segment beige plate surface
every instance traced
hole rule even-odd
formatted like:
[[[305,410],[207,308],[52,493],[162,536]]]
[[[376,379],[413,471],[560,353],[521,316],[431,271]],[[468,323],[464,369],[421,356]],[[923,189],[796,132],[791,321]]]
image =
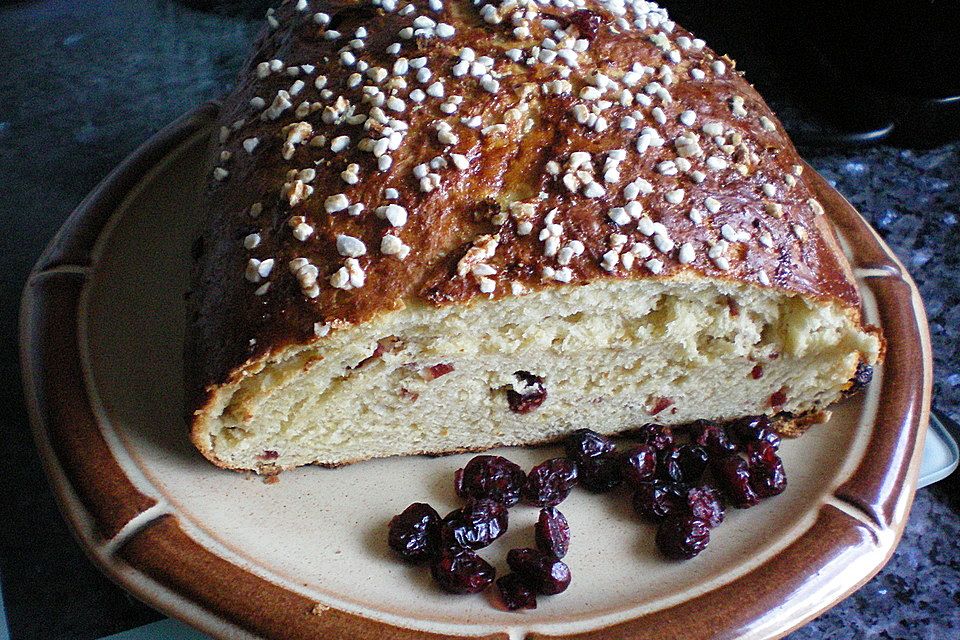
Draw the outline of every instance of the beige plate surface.
[[[427,573],[394,563],[385,544],[385,523],[412,501],[429,501],[442,513],[456,506],[450,479],[469,457],[381,459],[336,470],[310,468],[284,474],[276,484],[213,468],[190,447],[182,417],[181,350],[190,247],[196,225],[194,192],[215,107],[209,104],[163,131],[120,167],[78,209],[37,266],[24,295],[22,332],[24,372],[38,443],[65,514],[91,557],[111,576],[146,602],[220,637],[416,638],[429,636],[542,637],[777,637],[815,616],[865,582],[885,563],[900,536],[912,501],[928,413],[931,372],[926,323],[916,290],[902,267],[856,213],[824,184],[822,193],[855,266],[869,320],[883,327],[890,345],[886,368],[879,369],[867,393],[840,405],[829,423],[782,447],[790,484],[786,493],[747,511],[732,510],[701,557],[680,565],[659,559],[653,547],[653,528],[632,518],[624,496],[593,497],[577,491],[562,507],[574,530],[569,561],[575,579],[565,595],[541,599],[539,609],[518,615],[497,610],[483,597],[449,597],[432,588]],[[500,567],[507,548],[530,545],[536,510],[520,506],[511,511],[511,533],[483,554]],[[499,452],[526,466],[555,454],[555,449],[541,448]]]

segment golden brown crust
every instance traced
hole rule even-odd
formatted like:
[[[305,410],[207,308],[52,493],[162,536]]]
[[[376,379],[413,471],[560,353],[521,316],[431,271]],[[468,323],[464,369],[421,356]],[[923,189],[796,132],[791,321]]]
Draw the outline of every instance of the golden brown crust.
[[[528,13],[476,7],[465,0],[448,0],[435,12],[427,0],[408,2],[286,2],[273,16],[235,90],[223,107],[205,206],[210,216],[197,253],[188,357],[194,410],[204,407],[216,386],[226,383],[247,364],[342,325],[364,322],[414,299],[439,306],[544,287],[583,284],[602,278],[645,278],[674,275],[685,269],[702,276],[743,281],[844,304],[858,315],[859,298],[849,270],[802,170],[803,164],[774,115],[726,57],[721,59],[651,5],[643,15],[630,6],[619,19],[604,2],[588,0],[575,16],[573,6],[527,5]],[[355,209],[340,209],[339,194]],[[381,245],[389,233],[400,241]]]
[[[832,412],[825,410],[814,410],[798,416],[788,414],[782,414],[775,417],[773,422],[777,433],[782,437],[791,438],[797,438],[813,427],[817,425],[826,423],[830,418]]]

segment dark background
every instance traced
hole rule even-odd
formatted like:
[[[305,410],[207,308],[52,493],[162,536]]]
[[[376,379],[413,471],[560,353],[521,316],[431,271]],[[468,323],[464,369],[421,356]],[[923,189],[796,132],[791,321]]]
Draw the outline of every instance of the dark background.
[[[0,306],[3,454],[0,572],[12,638],[98,638],[160,617],[113,586],[86,559],[61,520],[43,475],[30,437],[20,391],[16,337],[19,294],[32,263],[75,205],[123,158],[163,126],[191,108],[228,91],[260,22],[229,11],[245,2],[225,2],[227,12],[211,13],[166,0],[64,1],[5,3],[0,0]],[[934,72],[941,66],[958,70],[958,62],[936,53],[947,36],[929,32],[932,24],[903,18],[895,39],[902,47],[864,51],[862,43],[848,37],[840,50],[826,37],[877,32],[878,26],[843,22],[841,16],[777,24],[777,17],[758,12],[756,2],[666,2],[683,23],[721,51],[731,53],[799,140],[802,154],[866,216],[896,251],[919,283],[930,319],[936,363],[935,405],[957,420],[960,416],[960,144],[951,142],[958,119],[941,109],[925,110],[924,100],[949,95],[954,74]],[[859,592],[790,637],[794,640],[832,638],[960,638],[960,502],[956,477],[919,491],[904,537],[889,565]],[[882,129],[893,122],[897,146],[846,148],[817,146],[840,135]],[[872,3],[863,6],[920,5],[940,10],[947,3]],[[802,13],[804,2],[766,3]],[[912,37],[909,27],[922,24],[927,37]],[[804,62],[815,58],[823,63],[812,69]],[[882,59],[886,52],[896,51],[897,60]],[[923,78],[909,72],[911,68],[924,69]]]

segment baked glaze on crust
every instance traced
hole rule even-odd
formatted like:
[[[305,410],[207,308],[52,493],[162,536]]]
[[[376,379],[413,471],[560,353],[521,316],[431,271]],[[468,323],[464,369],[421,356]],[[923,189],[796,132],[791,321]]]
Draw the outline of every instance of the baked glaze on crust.
[[[287,2],[267,16],[269,24],[222,111],[205,199],[206,229],[197,244],[188,355],[192,410],[203,409],[218,385],[233,381],[286,346],[322,339],[328,332],[410,304],[462,304],[478,296],[509,296],[544,287],[583,285],[604,278],[655,278],[689,274],[741,281],[843,304],[857,318],[860,296],[796,151],[772,112],[726,56],[721,58],[672,21],[655,3],[576,2],[476,4],[463,0],[297,1]]]

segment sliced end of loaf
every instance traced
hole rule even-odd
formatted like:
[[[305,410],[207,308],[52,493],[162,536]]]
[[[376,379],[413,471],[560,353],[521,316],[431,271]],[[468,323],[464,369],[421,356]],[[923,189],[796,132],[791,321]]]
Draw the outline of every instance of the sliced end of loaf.
[[[204,455],[222,467],[269,472],[306,464],[339,465],[376,457],[424,453],[437,454],[550,441],[583,426],[610,435],[647,423],[684,424],[700,419],[728,420],[747,415],[787,413],[800,416],[816,413],[841,397],[860,362],[873,365],[881,355],[882,342],[877,332],[862,327],[855,312],[843,305],[720,279],[676,278],[663,280],[601,281],[586,286],[549,288],[523,296],[437,307],[414,303],[371,322],[336,330],[308,345],[291,347],[246,370],[236,382],[219,387],[193,421],[193,440]],[[540,385],[547,393],[538,406]]]

